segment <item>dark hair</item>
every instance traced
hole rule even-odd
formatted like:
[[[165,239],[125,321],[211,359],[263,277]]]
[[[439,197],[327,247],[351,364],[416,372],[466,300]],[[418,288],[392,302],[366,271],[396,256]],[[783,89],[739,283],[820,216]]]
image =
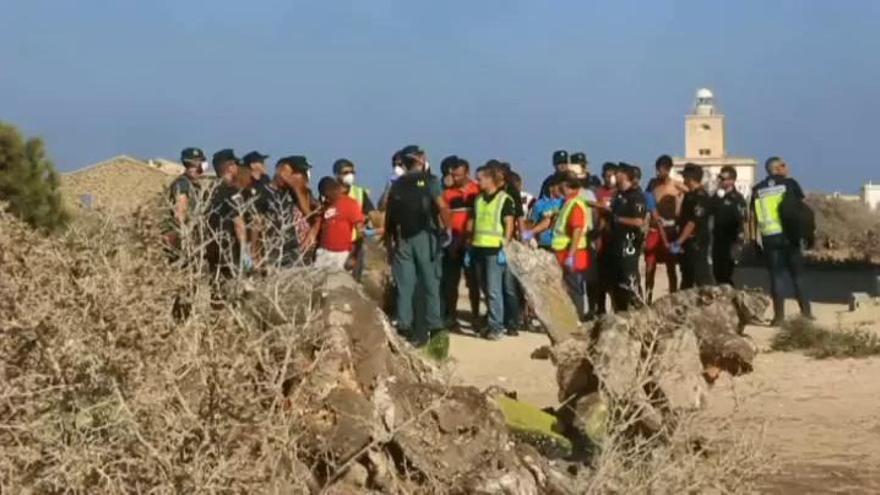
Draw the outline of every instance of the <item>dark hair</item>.
[[[735,180],[737,177],[737,172],[735,167],[728,165],[722,167],[719,173],[719,175],[727,175],[731,176],[731,178]]]
[[[499,165],[499,161],[491,160],[483,166],[477,169],[477,173],[483,173],[491,177],[496,184],[504,182],[505,176],[503,169]]]
[[[683,171],[682,175],[685,180],[689,179],[693,180],[697,182],[702,182],[704,172],[702,168],[692,163],[687,163]]]
[[[613,162],[605,162],[602,167],[602,173],[603,175],[608,172],[610,171],[612,172],[616,172],[618,168],[617,164]]]
[[[631,165],[630,167],[632,168],[633,172],[634,179],[633,180],[637,181],[641,180],[642,176],[642,172],[640,167],[636,165]]]
[[[581,188],[581,180],[572,173],[568,173],[561,177],[560,183],[565,186],[571,189],[577,189]]]
[[[462,158],[459,158],[457,162],[450,170],[454,170],[463,167],[468,173],[470,170],[470,165],[468,161]]]
[[[326,197],[328,192],[336,188],[341,186],[335,178],[331,177],[323,177],[318,184],[318,190],[321,195]]]
[[[617,169],[617,172],[622,173],[631,181],[636,181],[637,174],[637,170],[631,165],[623,163],[620,163]]]
[[[665,154],[658,157],[655,163],[655,168],[658,170],[662,168],[669,169],[673,168],[673,162],[672,158],[668,155]]]
[[[512,185],[522,185],[522,178],[518,173],[514,172],[510,172],[508,179]]]
[[[771,168],[778,162],[784,162],[780,157],[776,156],[770,156],[765,162],[765,169],[767,173],[771,173]]]
[[[342,170],[342,169],[350,167],[351,168],[356,168],[353,162],[345,158],[342,158],[335,161],[332,168],[334,174],[339,174]]]
[[[398,164],[402,164],[402,150],[398,150],[393,154],[391,160],[392,164],[392,168],[393,167]]]

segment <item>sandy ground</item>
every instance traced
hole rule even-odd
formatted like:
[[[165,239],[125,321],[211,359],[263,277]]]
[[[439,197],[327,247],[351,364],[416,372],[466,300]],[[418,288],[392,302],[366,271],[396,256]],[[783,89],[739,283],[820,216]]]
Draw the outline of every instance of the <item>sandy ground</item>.
[[[766,479],[766,493],[880,493],[880,358],[858,359],[816,360],[799,353],[770,352],[769,343],[776,330],[763,327],[749,327],[746,331],[763,351],[757,358],[754,372],[741,378],[722,377],[711,390],[708,409],[704,413],[710,417],[732,417],[744,426],[766,425],[765,446],[778,462],[779,473]],[[453,335],[452,352],[454,374],[461,381],[481,387],[499,386],[516,392],[520,398],[542,407],[557,405],[554,371],[551,362],[530,359],[531,352],[548,342],[544,335],[523,333],[519,336],[491,342],[464,335]],[[860,326],[880,332],[880,306],[864,307],[851,314],[843,304],[815,304],[814,311],[820,323],[831,328]],[[797,314],[795,301],[788,301],[787,314]],[[658,286],[666,286],[662,275],[658,274]]]

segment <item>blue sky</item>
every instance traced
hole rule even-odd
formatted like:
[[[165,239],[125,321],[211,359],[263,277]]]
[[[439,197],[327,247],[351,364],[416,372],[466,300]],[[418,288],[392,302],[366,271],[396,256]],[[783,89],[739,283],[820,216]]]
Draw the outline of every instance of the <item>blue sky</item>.
[[[435,163],[452,152],[479,163],[494,157],[506,158],[523,171],[532,188],[549,170],[550,153],[557,148],[586,151],[594,165],[609,160],[635,161],[649,169],[658,153],[683,153],[683,120],[697,87],[712,87],[728,120],[727,146],[732,153],[763,158],[774,153],[786,157],[808,189],[854,190],[867,179],[880,180],[875,145],[880,113],[880,2],[871,0],[723,1],[355,0],[269,0],[201,2],[182,0],[0,0],[0,118],[44,137],[59,168],[71,170],[117,154],[175,157],[183,146],[197,145],[209,152],[229,145],[241,153],[256,148],[274,155],[306,154],[323,174],[335,158],[345,156],[357,162],[363,181],[377,188],[388,171],[390,153],[408,143],[426,146]]]

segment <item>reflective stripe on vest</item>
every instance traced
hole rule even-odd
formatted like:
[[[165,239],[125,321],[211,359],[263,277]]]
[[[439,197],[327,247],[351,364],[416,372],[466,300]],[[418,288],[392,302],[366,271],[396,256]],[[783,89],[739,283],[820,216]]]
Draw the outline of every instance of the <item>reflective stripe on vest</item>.
[[[360,187],[356,185],[350,185],[348,196],[356,201],[361,209],[362,210],[365,196],[364,192],[365,192],[364,188]],[[352,229],[352,240],[355,241],[358,239],[358,234],[356,229]]]
[[[782,184],[756,190],[757,197],[755,199],[755,213],[759,228],[762,236],[768,236],[782,233],[782,225],[779,211],[779,207],[784,197],[786,190],[786,186]]]
[[[583,234],[578,242],[577,249],[587,249],[588,245],[587,234],[591,227],[592,221],[590,212],[590,208],[580,196],[572,199],[567,200],[556,219],[553,229],[553,235],[551,247],[555,251],[561,251],[569,248],[572,240],[568,234],[567,226],[570,215],[576,206],[583,209],[586,221],[586,225]]]
[[[504,226],[502,216],[502,211],[504,202],[511,198],[503,191],[499,191],[491,202],[487,203],[481,194],[475,202],[475,210],[474,233],[472,243],[473,247],[497,248],[502,246],[504,242]]]

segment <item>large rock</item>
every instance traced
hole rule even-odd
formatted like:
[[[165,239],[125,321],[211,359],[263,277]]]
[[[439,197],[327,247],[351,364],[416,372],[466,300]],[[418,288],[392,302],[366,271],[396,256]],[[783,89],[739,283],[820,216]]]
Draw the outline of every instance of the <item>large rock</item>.
[[[505,248],[510,268],[523,288],[527,299],[545,328],[552,343],[557,344],[581,334],[579,317],[564,284],[562,271],[556,259],[552,254],[542,250],[532,249],[521,243],[515,241],[508,244]]]
[[[291,412],[298,418],[302,459],[323,487],[333,493],[362,493],[373,490],[389,493],[431,492],[441,485],[447,493],[502,493],[523,494],[540,493],[538,479],[559,479],[546,464],[539,475],[532,472],[516,450],[502,411],[490,396],[472,387],[449,386],[435,368],[394,332],[382,310],[348,274],[339,272],[312,276],[321,277],[314,317],[290,330],[305,333],[304,345],[276,358],[291,362],[284,388]],[[239,300],[246,313],[265,325],[290,325],[299,318],[284,309],[297,307],[294,300],[302,294],[292,289],[287,277],[303,277],[295,274],[280,274],[275,277],[254,282],[242,292]]]

